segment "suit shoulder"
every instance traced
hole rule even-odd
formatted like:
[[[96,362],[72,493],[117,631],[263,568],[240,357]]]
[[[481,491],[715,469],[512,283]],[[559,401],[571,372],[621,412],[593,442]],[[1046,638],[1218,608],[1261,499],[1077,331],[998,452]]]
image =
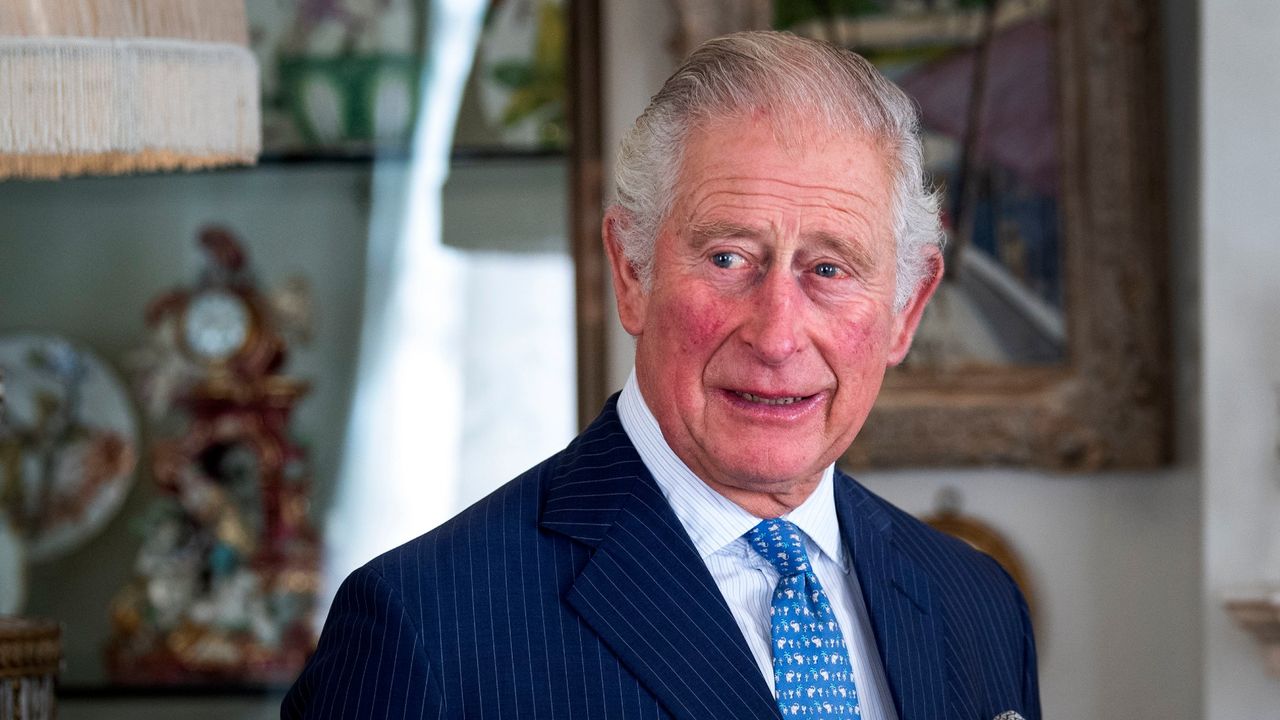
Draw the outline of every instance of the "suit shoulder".
[[[437,527],[374,558],[367,565],[382,575],[395,574],[405,567],[436,567],[463,559],[468,552],[516,533],[531,532],[536,528],[543,496],[545,474],[559,462],[557,454],[512,479]]]
[[[840,473],[854,502],[863,506],[862,515],[874,518],[892,535],[894,544],[941,582],[950,595],[966,596],[966,600],[993,601],[1010,604],[1010,612],[1023,605],[1021,593],[1007,572],[992,557],[960,539],[936,529],[868,489],[848,476]]]
[[[504,538],[528,538],[537,533],[550,486],[617,463],[624,447],[630,449],[630,444],[616,416],[616,395],[590,428],[577,436],[564,448],[497,489],[436,528],[375,559],[371,564],[383,565],[401,562],[405,556],[436,558],[439,565],[451,563],[475,551],[477,543],[494,545]]]

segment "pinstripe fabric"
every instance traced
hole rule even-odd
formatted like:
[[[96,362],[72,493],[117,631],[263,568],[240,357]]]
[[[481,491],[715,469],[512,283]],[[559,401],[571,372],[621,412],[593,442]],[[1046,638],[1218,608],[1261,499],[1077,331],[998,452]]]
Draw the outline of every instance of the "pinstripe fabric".
[[[773,699],[724,601],[694,547],[623,432],[613,398],[593,425],[565,449],[432,532],[373,560],[344,581],[328,616],[318,648],[281,705],[283,718],[513,718],[518,719],[779,718]],[[991,560],[919,524],[837,472],[836,493],[842,533],[853,558],[900,719],[988,718],[1014,709],[1030,720],[1039,717],[1033,646],[1024,607],[1013,585]]]

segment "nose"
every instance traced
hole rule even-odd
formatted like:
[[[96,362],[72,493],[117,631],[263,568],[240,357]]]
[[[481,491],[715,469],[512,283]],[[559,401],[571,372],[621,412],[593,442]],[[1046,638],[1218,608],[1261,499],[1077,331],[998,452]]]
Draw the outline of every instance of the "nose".
[[[792,274],[774,266],[765,274],[753,292],[748,317],[743,326],[742,335],[745,342],[759,359],[769,365],[781,365],[803,348],[805,340],[803,325],[806,300],[798,279]]]

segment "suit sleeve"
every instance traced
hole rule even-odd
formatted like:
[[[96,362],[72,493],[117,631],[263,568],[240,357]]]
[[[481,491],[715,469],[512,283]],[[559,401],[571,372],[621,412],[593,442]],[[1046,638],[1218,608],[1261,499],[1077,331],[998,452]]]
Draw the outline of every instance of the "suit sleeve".
[[[378,572],[366,566],[352,573],[340,587],[326,621],[316,650],[283,701],[280,714],[284,720],[332,718],[377,717],[438,718],[443,709],[420,632],[410,618],[398,593]]]

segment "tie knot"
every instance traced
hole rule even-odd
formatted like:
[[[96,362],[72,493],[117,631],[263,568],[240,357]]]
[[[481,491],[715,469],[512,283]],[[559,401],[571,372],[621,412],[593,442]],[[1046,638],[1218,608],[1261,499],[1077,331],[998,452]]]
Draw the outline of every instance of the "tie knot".
[[[789,521],[778,519],[771,519],[760,522],[746,534],[749,543],[756,552],[771,563],[781,576],[785,577],[811,571],[808,557],[804,547],[803,537],[799,528]]]

